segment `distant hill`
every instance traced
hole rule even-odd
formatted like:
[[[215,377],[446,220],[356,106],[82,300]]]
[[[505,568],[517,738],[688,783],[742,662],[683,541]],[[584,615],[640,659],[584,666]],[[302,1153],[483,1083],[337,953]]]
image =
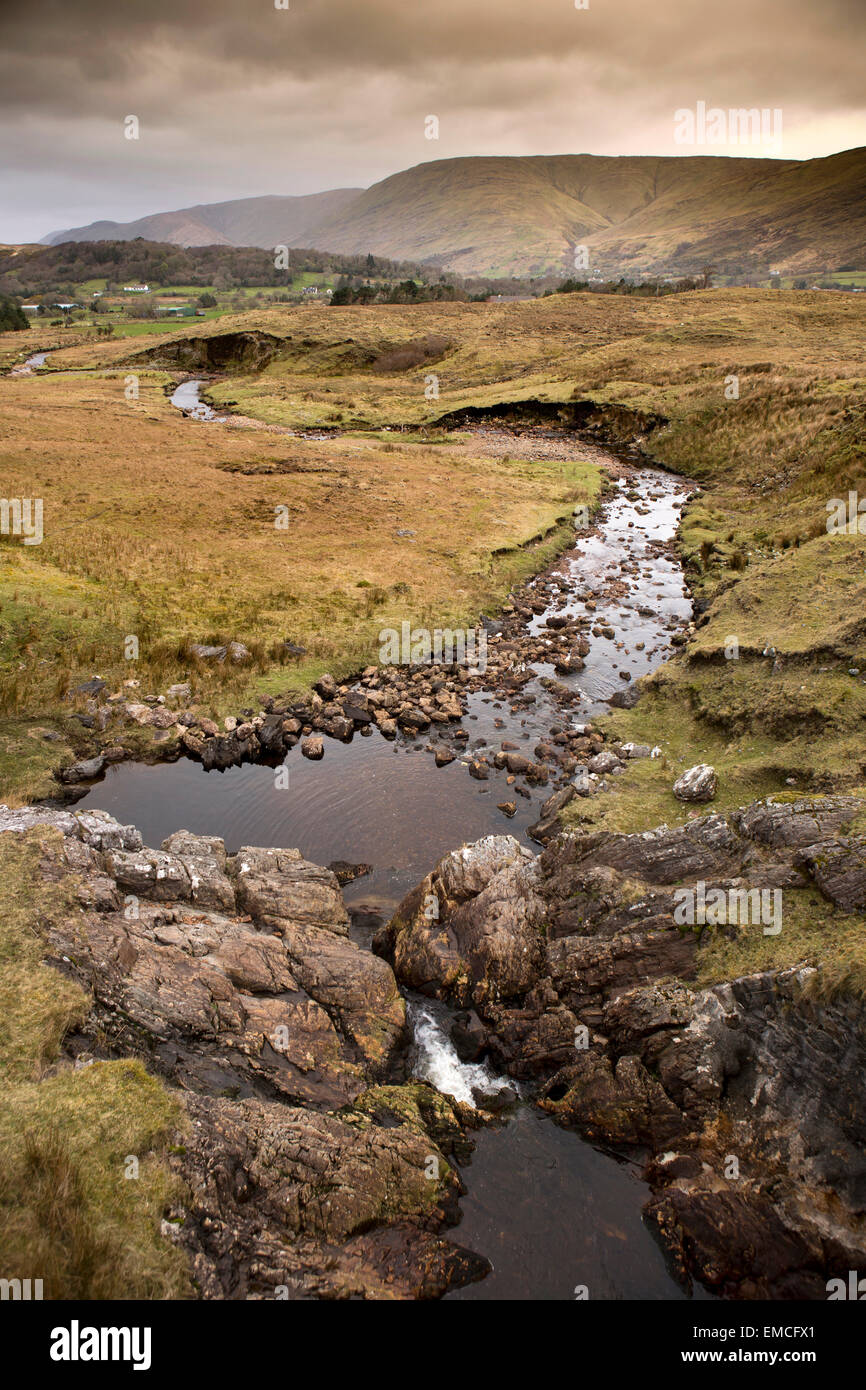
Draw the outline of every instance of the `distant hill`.
[[[83,227],[51,233],[42,244],[56,245],[69,241],[128,240],[140,237],[148,241],[173,243],[182,246],[206,246],[215,245],[271,247],[280,244],[302,246],[314,245],[308,234],[324,221],[339,214],[344,207],[352,203],[363,190],[348,188],[301,196],[263,196],[198,206],[146,216],[129,223],[102,221]]]
[[[722,274],[817,272],[849,265],[866,269],[866,147],[819,159],[803,161],[731,157],[614,157],[583,155],[461,158],[424,163],[385,179],[366,190],[341,189],[300,198],[252,198],[158,214],[129,224],[101,223],[52,235],[48,241],[145,238],[182,244],[302,245],[352,254],[368,252],[401,261],[430,261],[464,275],[535,275],[574,272],[575,247],[587,246],[590,267],[607,274],[686,274],[711,261]]]

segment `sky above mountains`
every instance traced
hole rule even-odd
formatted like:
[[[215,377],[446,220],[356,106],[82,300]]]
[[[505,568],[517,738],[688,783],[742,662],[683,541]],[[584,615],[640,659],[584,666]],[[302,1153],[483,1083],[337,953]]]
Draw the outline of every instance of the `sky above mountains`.
[[[730,0],[712,8],[693,0],[586,0],[587,9],[565,0],[228,0],[4,0],[0,9],[0,242],[36,240],[55,229],[105,218],[121,221],[180,206],[269,193],[292,194],[368,184],[418,162],[467,155],[563,153],[626,154],[730,154],[808,158],[866,144],[866,99],[862,74],[866,0]],[[756,144],[726,122],[715,121],[715,143],[683,144],[683,111],[697,111],[755,108],[780,113]]]

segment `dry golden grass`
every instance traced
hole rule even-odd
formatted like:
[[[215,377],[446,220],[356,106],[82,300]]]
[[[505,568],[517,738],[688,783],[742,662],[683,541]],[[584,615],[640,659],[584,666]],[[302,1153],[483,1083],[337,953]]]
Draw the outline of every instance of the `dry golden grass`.
[[[726,290],[646,300],[583,294],[515,304],[302,308],[249,313],[150,338],[72,345],[55,352],[47,374],[0,381],[5,440],[0,453],[7,493],[46,497],[46,541],[38,549],[0,544],[0,716],[56,714],[71,682],[97,671],[115,685],[134,672],[121,655],[126,634],[140,638],[137,674],[151,691],[191,674],[197,698],[216,712],[271,691],[304,688],[328,665],[345,672],[375,657],[377,632],[406,618],[431,626],[469,622],[498,602],[513,579],[540,565],[558,541],[519,550],[596,486],[592,469],[485,459],[482,443],[431,433],[434,420],[452,410],[507,401],[594,399],[664,416],[649,445],[657,460],[699,479],[704,490],[687,511],[680,542],[694,589],[708,597],[728,588],[694,646],[703,661],[714,660],[730,631],[749,649],[770,643],[800,660],[825,647],[854,655],[861,647],[862,538],[831,541],[824,532],[826,499],[859,485],[866,495],[864,447],[866,300],[854,295]],[[265,370],[210,382],[210,396],[259,421],[259,429],[184,421],[168,403],[159,358],[172,343],[242,331],[268,332],[281,346]],[[775,720],[770,737],[785,736],[773,699],[758,699],[763,676],[744,661],[735,669],[688,668],[688,687],[676,691],[680,663],[660,682],[679,706],[735,735],[754,713]],[[810,676],[782,692],[800,732],[822,701],[832,713],[836,754],[809,758],[813,772],[843,761],[860,717],[859,689],[842,698]],[[186,640],[244,640],[254,653],[252,668],[204,669],[186,655]],[[358,427],[355,435],[307,442],[282,432],[287,426]],[[0,728],[0,787],[6,765],[20,768],[21,731],[12,727],[6,753]],[[429,442],[383,435],[384,424],[422,427]],[[123,380],[133,370],[140,380],[140,401],[126,403]],[[302,662],[284,662],[285,637],[308,648]],[[20,787],[42,786],[39,756]],[[424,397],[430,370],[439,378],[439,399]],[[277,507],[287,507],[288,530],[273,527]],[[739,400],[725,400],[729,377],[739,379]],[[31,730],[25,747],[42,751]]]
[[[305,688],[326,666],[345,671],[376,658],[379,630],[408,619],[431,627],[475,623],[481,610],[500,601],[513,578],[530,570],[558,545],[551,531],[598,488],[598,471],[589,463],[536,463],[479,458],[470,441],[441,445],[396,444],[352,437],[310,442],[284,434],[187,420],[167,402],[164,373],[141,373],[139,400],[126,402],[123,372],[8,377],[0,381],[4,434],[0,457],[6,495],[44,498],[44,541],[35,547],[5,537],[0,544],[0,711],[8,717],[69,712],[69,688],[97,672],[118,689],[124,678],[139,678],[144,694],[191,675],[199,699],[216,711],[265,691]],[[188,642],[243,641],[254,655],[250,666],[207,667],[188,656]],[[308,649],[303,662],[287,660],[285,638]],[[125,639],[138,637],[139,659],[125,660]]]

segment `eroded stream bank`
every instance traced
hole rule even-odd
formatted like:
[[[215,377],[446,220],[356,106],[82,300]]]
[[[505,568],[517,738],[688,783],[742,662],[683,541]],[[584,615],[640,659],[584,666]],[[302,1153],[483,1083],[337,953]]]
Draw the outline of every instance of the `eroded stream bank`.
[[[687,490],[681,480],[649,469],[636,469],[608,459],[616,483],[593,524],[580,519],[574,548],[524,590],[525,606],[487,625],[491,652],[502,642],[515,642],[512,683],[474,682],[459,723],[384,737],[369,723],[348,741],[325,739],[325,759],[312,763],[297,745],[286,752],[287,785],[277,785],[273,767],[251,762],[209,773],[189,758],[155,766],[119,763],[76,804],[80,810],[98,807],[139,828],[146,844],[157,845],[180,828],[224,839],[230,854],[246,844],[298,848],[312,863],[364,865],[367,871],[344,885],[354,940],[365,947],[405,894],[454,846],[492,834],[513,834],[529,845],[528,831],[555,786],[569,787],[580,755],[578,743],[593,716],[607,709],[610,697],[663,660],[691,612],[681,572],[670,547]],[[556,1125],[525,1100],[513,1105],[502,1125],[479,1133],[473,1160],[460,1169],[466,1192],[455,1238],[492,1262],[494,1273],[453,1293],[458,1298],[571,1299],[582,1284],[597,1298],[682,1298],[640,1213],[650,1191],[632,1164],[609,1157]],[[415,1004],[416,1074],[465,1102],[479,1083],[479,1064],[460,1062],[449,1037],[451,1009]],[[574,448],[554,432],[481,431],[487,449]],[[572,671],[561,669],[563,649],[580,632],[590,633]],[[587,772],[585,756],[578,773],[593,794],[605,794],[605,775]],[[551,762],[542,782],[513,772],[539,766],[540,747]],[[198,415],[197,383],[191,382],[178,407]],[[507,1083],[488,1067],[491,1095]]]

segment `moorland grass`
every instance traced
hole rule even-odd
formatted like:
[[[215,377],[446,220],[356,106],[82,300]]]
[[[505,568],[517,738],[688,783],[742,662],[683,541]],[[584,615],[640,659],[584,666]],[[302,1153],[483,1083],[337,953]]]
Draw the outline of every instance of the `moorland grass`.
[[[61,1054],[62,1040],[88,1013],[89,1001],[82,988],[44,961],[52,921],[81,913],[69,878],[57,882],[42,872],[42,862],[58,832],[40,827],[23,834],[0,834],[0,1080],[4,1099],[0,1112],[0,1244],[3,1278],[42,1280],[45,1299],[116,1299],[185,1297],[190,1289],[184,1258],[159,1231],[165,1209],[182,1194],[167,1164],[169,1138],[184,1121],[180,1107],[140,1063],[129,1059],[98,1061],[77,1070]]]

